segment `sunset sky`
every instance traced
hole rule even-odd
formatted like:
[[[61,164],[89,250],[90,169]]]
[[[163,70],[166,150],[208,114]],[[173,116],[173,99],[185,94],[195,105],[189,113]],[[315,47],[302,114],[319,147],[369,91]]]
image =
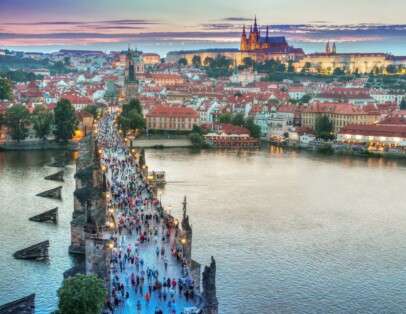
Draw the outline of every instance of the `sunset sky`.
[[[404,15],[406,11],[406,0],[342,0],[338,1],[318,0],[206,0],[202,1],[180,0],[27,0],[0,0],[0,46],[27,46],[59,44],[82,44],[126,42],[133,40],[205,40],[221,42],[237,42],[242,24],[250,24],[255,14],[262,25],[271,24],[274,34],[283,35],[296,41],[312,42],[330,39],[340,42],[352,41],[377,40],[383,36],[406,36],[406,21]]]

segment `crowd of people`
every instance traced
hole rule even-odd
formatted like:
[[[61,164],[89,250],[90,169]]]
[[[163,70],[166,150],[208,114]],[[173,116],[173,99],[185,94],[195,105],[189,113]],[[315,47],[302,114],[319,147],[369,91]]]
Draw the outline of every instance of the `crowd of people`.
[[[112,232],[112,239],[117,244],[112,253],[111,268],[111,294],[107,302],[107,307],[111,313],[123,313],[184,314],[195,302],[195,292],[193,280],[189,273],[186,262],[182,257],[181,248],[177,247],[175,239],[179,230],[167,217],[163,212],[160,201],[155,198],[138,164],[125,144],[114,125],[115,115],[109,115],[100,120],[97,136],[97,144],[101,151],[101,162],[106,172],[108,194],[107,205],[111,214],[110,221]]]

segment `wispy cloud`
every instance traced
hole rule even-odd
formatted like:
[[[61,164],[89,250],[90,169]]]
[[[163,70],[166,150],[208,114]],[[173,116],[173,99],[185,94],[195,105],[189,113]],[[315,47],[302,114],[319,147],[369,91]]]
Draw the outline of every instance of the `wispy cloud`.
[[[82,22],[64,21],[56,23],[54,27],[45,27],[49,24],[44,24],[40,31],[33,32],[30,27],[23,27],[17,31],[3,24],[0,33],[0,39],[3,46],[11,45],[11,43],[23,45],[46,41],[50,43],[76,42],[80,44],[84,42],[125,42],[129,40],[169,41],[174,40],[195,41],[202,40],[211,41],[238,42],[242,31],[237,24],[232,22],[222,22],[196,25],[196,31],[155,31],[146,24],[147,20],[110,20],[95,22]],[[330,40],[334,40],[338,42],[373,41],[383,38],[400,38],[406,40],[406,25],[401,24],[397,25],[361,24],[342,25],[320,24],[300,24],[296,25],[286,24],[272,25],[270,31],[273,36],[286,36],[289,41],[302,42],[320,42]],[[156,20],[151,22],[158,23]]]
[[[225,17],[227,18],[223,18],[222,21],[233,22],[246,22],[253,21],[253,18],[241,17]]]

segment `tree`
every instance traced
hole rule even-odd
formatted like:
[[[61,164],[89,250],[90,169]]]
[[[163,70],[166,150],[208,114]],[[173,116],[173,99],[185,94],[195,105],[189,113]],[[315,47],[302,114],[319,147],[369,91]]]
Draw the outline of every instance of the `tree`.
[[[340,76],[345,75],[345,73],[343,69],[337,67],[337,68],[334,69],[333,74],[335,76]]]
[[[201,67],[202,63],[201,61],[201,57],[198,55],[194,55],[192,59],[192,62],[193,66],[199,68],[197,67]]]
[[[143,112],[141,104],[139,100],[137,99],[131,99],[129,103],[123,105],[122,115],[127,116],[130,111],[135,110],[141,115],[143,115]]]
[[[391,64],[387,66],[386,69],[387,73],[390,74],[397,74],[399,69],[398,68],[396,65],[392,64]]]
[[[125,116],[121,115],[120,118],[120,126],[124,133],[125,135],[130,130],[141,129],[145,128],[145,120],[141,114],[135,109],[134,109],[127,113]]]
[[[33,126],[33,128],[37,137],[43,140],[45,140],[48,134],[50,133],[51,127],[53,120],[53,116],[52,112],[45,108],[41,106],[37,106],[34,111],[31,117],[31,121]]]
[[[303,73],[307,73],[309,72],[311,67],[311,63],[310,62],[306,62],[301,71]]]
[[[308,102],[312,99],[311,95],[307,94],[306,94],[300,99],[300,102],[301,104],[305,104],[310,103]]]
[[[64,280],[62,286],[58,291],[59,301],[59,314],[98,314],[102,311],[107,293],[103,280],[93,275],[89,276],[83,275],[77,275],[75,276]]]
[[[11,99],[12,92],[11,85],[10,81],[8,79],[0,77],[0,100],[7,99],[7,100]]]
[[[235,114],[232,118],[231,124],[232,123],[234,125],[239,126],[243,126],[245,123],[244,115],[242,113],[239,113]]]
[[[214,78],[225,77],[229,77],[232,73],[231,69],[230,68],[232,64],[232,60],[227,58],[224,56],[219,55],[214,59],[212,60],[206,68],[206,72],[208,76]]]
[[[400,104],[400,110],[406,110],[406,98],[403,98]]]
[[[256,124],[255,123],[253,118],[251,117],[245,121],[245,122],[244,126],[250,131],[250,135],[255,138],[260,138],[261,134],[261,127]]]
[[[294,61],[290,60],[288,62],[287,72],[290,73],[294,73],[295,71],[295,66],[294,68],[293,62]]]
[[[232,119],[232,114],[230,113],[224,113],[220,115],[219,114],[218,121],[218,122],[223,123],[231,123]]]
[[[315,130],[317,138],[327,139],[331,139],[334,137],[333,132],[333,124],[327,116],[321,116],[316,119]]]
[[[195,132],[192,132],[189,136],[190,139],[194,147],[199,148],[203,147],[205,145],[205,141],[203,135]]]
[[[99,108],[95,105],[89,105],[84,108],[84,111],[89,113],[94,117],[96,117],[98,109]]]
[[[203,62],[204,66],[209,67],[212,63],[214,60],[214,59],[210,57],[206,57]]]
[[[252,67],[254,65],[254,61],[253,59],[249,57],[245,57],[243,60],[243,63],[246,68]]]
[[[11,137],[18,142],[25,139],[27,137],[28,133],[27,125],[29,124],[29,113],[25,106],[21,105],[16,105],[9,108],[6,112],[5,119],[5,123],[9,129]]]
[[[186,66],[188,63],[186,58],[180,58],[178,61],[178,65],[181,66]]]
[[[55,128],[54,133],[57,140],[62,142],[66,142],[72,138],[74,134],[77,124],[77,120],[75,115],[75,111],[69,100],[65,99],[61,99],[57,104],[54,111],[55,123]]]

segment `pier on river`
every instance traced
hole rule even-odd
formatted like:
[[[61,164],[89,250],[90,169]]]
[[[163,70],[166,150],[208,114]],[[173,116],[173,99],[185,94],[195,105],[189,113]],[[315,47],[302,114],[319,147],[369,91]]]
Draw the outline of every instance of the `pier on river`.
[[[148,168],[145,164],[145,157],[130,151],[115,126],[115,116],[107,115],[98,123],[93,135],[89,136],[80,143],[79,156],[77,163],[75,202],[73,217],[71,225],[71,240],[70,253],[85,255],[84,267],[77,267],[67,272],[68,276],[80,272],[97,275],[104,279],[110,295],[106,301],[106,313],[193,313],[216,314],[218,310],[215,281],[216,266],[213,257],[210,265],[201,272],[201,265],[192,259],[192,230],[187,213],[186,196],[183,203],[183,217],[180,221],[166,212],[147,180]]]

